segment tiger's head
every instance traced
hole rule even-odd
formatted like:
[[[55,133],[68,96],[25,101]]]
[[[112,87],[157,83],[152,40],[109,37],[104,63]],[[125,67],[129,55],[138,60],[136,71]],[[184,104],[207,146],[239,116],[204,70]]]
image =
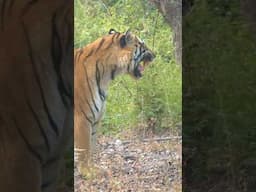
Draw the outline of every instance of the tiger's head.
[[[110,29],[109,33],[108,38],[110,38],[113,43],[111,49],[115,50],[117,62],[116,66],[117,66],[116,70],[120,72],[131,74],[130,75],[135,78],[138,79],[143,76],[142,75],[145,68],[146,67],[147,67],[149,63],[153,61],[155,57],[155,55],[140,38],[130,32],[129,30],[124,33],[120,33],[114,30],[115,29]]]

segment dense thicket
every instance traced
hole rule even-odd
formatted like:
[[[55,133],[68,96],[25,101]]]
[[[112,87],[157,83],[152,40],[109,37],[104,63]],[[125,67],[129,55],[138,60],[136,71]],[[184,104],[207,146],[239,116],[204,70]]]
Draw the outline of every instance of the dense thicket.
[[[184,176],[184,184],[188,184],[189,188],[184,185],[184,191],[233,191],[255,191],[256,165],[255,161],[256,151],[256,120],[254,112],[256,108],[255,96],[256,74],[255,59],[256,61],[255,42],[255,37],[250,29],[247,20],[242,13],[239,1],[205,0],[194,1],[194,5],[187,11],[183,19],[183,116]]]

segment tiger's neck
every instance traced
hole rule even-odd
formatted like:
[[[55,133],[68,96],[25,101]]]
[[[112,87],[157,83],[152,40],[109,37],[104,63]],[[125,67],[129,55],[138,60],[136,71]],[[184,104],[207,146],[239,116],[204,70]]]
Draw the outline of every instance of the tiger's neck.
[[[124,74],[128,70],[124,67],[119,66],[121,65],[116,64],[106,67],[100,63],[95,62],[97,63],[96,64],[95,73],[91,75],[92,80],[94,77],[95,81],[95,87],[97,87],[97,89],[95,90],[100,97],[105,100],[107,96],[107,92],[110,84],[118,75]]]
[[[95,113],[102,113],[104,108],[105,103],[107,98],[108,89],[110,84],[119,73],[120,75],[120,72],[117,67],[118,66],[108,66],[108,68],[103,66],[102,64],[96,63],[94,70],[86,69],[84,70],[88,70],[87,75],[88,75],[88,79],[87,80],[91,83],[87,84],[87,90],[92,93],[93,96],[96,109]]]
[[[88,94],[89,93],[90,95],[92,107],[90,111],[93,113],[92,116],[93,122],[98,122],[101,118],[105,107],[105,103],[107,98],[107,94],[110,83],[115,79],[115,77],[126,72],[128,70],[124,67],[119,66],[121,65],[115,64],[106,66],[102,63],[97,61],[94,63],[84,63],[80,66],[79,67],[78,65],[76,70],[78,73],[82,71],[85,71],[85,76],[83,77],[84,81],[80,81],[80,83],[78,82],[81,86],[79,87],[81,87],[79,91],[83,91]]]

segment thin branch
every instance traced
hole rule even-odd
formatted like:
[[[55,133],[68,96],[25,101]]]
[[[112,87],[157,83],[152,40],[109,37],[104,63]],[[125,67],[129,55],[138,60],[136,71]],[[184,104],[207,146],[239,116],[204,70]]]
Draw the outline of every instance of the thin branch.
[[[140,140],[144,142],[159,141],[161,141],[174,140],[183,138],[180,136],[174,136],[172,137],[161,137],[157,138],[145,139]]]
[[[160,137],[156,138],[144,139],[140,139],[141,142],[145,142],[160,141],[166,141],[175,140],[179,140],[183,138],[180,136],[174,136],[172,137]],[[125,140],[127,141],[122,141],[122,144],[127,144],[134,143],[134,140]]]
[[[155,19],[154,27],[153,36],[153,45],[152,46],[154,50],[155,41],[155,37],[157,24],[157,23],[159,15],[159,13],[158,11]]]
[[[110,15],[108,16],[112,16],[112,15],[109,9],[105,3],[104,4],[103,0],[100,0],[100,1],[105,9],[106,9],[108,14]]]

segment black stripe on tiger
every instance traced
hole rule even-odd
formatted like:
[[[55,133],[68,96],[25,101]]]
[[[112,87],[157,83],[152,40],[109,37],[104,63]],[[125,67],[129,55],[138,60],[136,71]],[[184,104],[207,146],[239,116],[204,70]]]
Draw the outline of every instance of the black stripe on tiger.
[[[33,115],[33,116],[35,119],[38,125],[41,135],[42,135],[46,145],[48,151],[50,151],[50,146],[49,141],[47,137],[46,133],[43,128],[38,117],[29,101],[28,102],[28,98],[27,100],[27,104]],[[26,96],[27,99],[28,97]]]
[[[52,186],[51,185],[55,184],[57,179],[56,175],[50,175],[49,173],[48,177],[45,177],[42,179],[41,186],[42,191],[46,190],[48,191],[47,187],[48,188]],[[42,166],[42,168],[49,171],[49,169],[50,169],[55,165],[59,165],[57,164],[61,161],[61,157],[57,155],[52,158],[51,158],[45,162]]]
[[[94,49],[92,49],[89,53],[89,54],[85,56],[84,61],[94,53]],[[79,55],[79,57],[80,57],[80,56]],[[79,58],[78,57],[78,59],[79,59]]]
[[[103,37],[102,39],[99,44],[99,45],[96,49],[95,53],[101,48],[105,40]]]
[[[41,189],[44,191],[45,190],[54,183],[55,183],[55,180],[51,180],[53,181],[48,181],[41,184]]]
[[[83,53],[83,48],[81,48],[76,52],[75,59],[75,63],[77,63],[79,61],[80,57]]]
[[[53,119],[49,111],[44,94],[44,93],[39,76],[36,66],[35,60],[33,56],[32,46],[24,23],[22,21],[22,25],[24,33],[25,38],[27,42],[28,50],[28,54],[31,61],[32,68],[34,72],[34,77],[35,75],[36,82],[38,86],[40,95],[41,96],[44,110],[46,113],[50,124],[54,131],[57,136],[59,136],[59,131],[56,123]]]
[[[36,157],[42,165],[43,159],[39,153],[34,149],[25,136],[22,131],[22,130],[18,124],[15,118],[14,117],[12,118],[16,128],[17,128],[18,134],[19,134],[26,145],[31,154]]]
[[[100,96],[100,98],[103,102],[105,99],[105,97],[103,92],[100,86],[100,81],[101,79],[100,72],[98,64],[98,61],[96,61],[96,76],[95,74],[96,78],[96,81],[98,89],[98,92]]]
[[[117,32],[116,35],[116,39],[118,39],[121,33]]]
[[[128,65],[127,67],[127,71],[128,73],[130,69],[130,65]],[[130,58],[130,64],[132,62],[132,58]]]
[[[99,111],[99,109],[96,104],[94,99],[92,89],[90,83],[90,82],[87,71],[85,65],[83,65],[83,66],[85,73],[87,81],[87,82],[89,89],[91,97],[92,100],[95,108],[98,113]]]
[[[105,74],[105,69],[103,63],[101,63],[102,69],[102,78]],[[104,101],[105,101],[107,96],[106,95],[105,91],[101,89],[102,96],[104,97]]]
[[[61,100],[67,110],[68,106],[68,105],[65,95],[69,96],[69,94],[65,87],[63,79],[61,73],[61,65],[63,56],[62,55],[62,45],[60,36],[56,27],[56,13],[54,13],[54,14],[51,21],[52,23],[52,40],[51,51],[54,69],[58,78],[57,86],[60,94]],[[61,94],[62,93],[64,94]]]
[[[93,122],[88,116],[87,116],[82,107],[80,107],[82,113],[87,120],[92,126]]]
[[[113,43],[115,35],[113,35],[111,39],[111,42],[106,46],[105,50],[109,49]]]
[[[92,136],[96,134],[98,132],[94,131],[91,133]]]
[[[12,9],[14,0],[9,0],[9,2],[8,11],[7,11],[10,17],[12,14]]]
[[[103,77],[105,73],[105,69],[103,63],[101,63],[102,69],[102,77]]]
[[[125,35],[123,35],[120,39],[120,47],[123,48],[127,45],[125,37]]]
[[[73,30],[73,17],[72,17],[73,11],[72,6],[67,6],[66,2],[62,2],[62,5],[57,9],[56,10],[56,17],[58,14],[58,18],[56,18],[56,31],[60,31],[56,34],[61,34],[62,38],[60,38],[59,37],[61,46],[60,48],[63,52],[70,53],[74,53],[73,50],[73,46],[69,45],[73,45],[74,39]],[[58,85],[58,88],[63,88],[61,91],[63,90],[62,94],[64,99],[64,101],[68,102],[72,101],[73,103],[73,89],[71,84],[65,82],[66,75],[63,74],[61,68],[60,75],[60,81],[62,85]],[[65,54],[62,59],[61,66],[64,66],[63,63],[73,63],[73,61],[71,61],[71,55],[67,54]],[[62,16],[63,22],[60,23],[58,22]],[[63,34],[65,34],[64,39],[63,39]],[[74,66],[73,64],[73,69],[70,70],[74,70]],[[71,17],[72,19],[70,20]]]
[[[116,71],[117,70],[117,66],[116,64],[113,70],[112,68],[111,75],[111,79],[114,80]]]
[[[75,61],[77,64],[78,62],[80,59],[80,58],[84,51],[81,47],[78,54],[77,52],[76,55],[77,60],[76,58]],[[87,54],[83,60],[83,61],[87,61],[85,60],[92,55],[94,51],[94,49],[93,49],[89,52],[88,56]]]
[[[30,0],[24,8],[22,9],[21,13],[21,17],[23,17],[25,15],[32,5],[38,2],[38,0]]]
[[[95,118],[96,120],[95,114],[92,108],[91,107],[91,106],[88,100],[86,98],[86,102],[90,110],[92,115],[93,115],[94,120],[95,122]]]

